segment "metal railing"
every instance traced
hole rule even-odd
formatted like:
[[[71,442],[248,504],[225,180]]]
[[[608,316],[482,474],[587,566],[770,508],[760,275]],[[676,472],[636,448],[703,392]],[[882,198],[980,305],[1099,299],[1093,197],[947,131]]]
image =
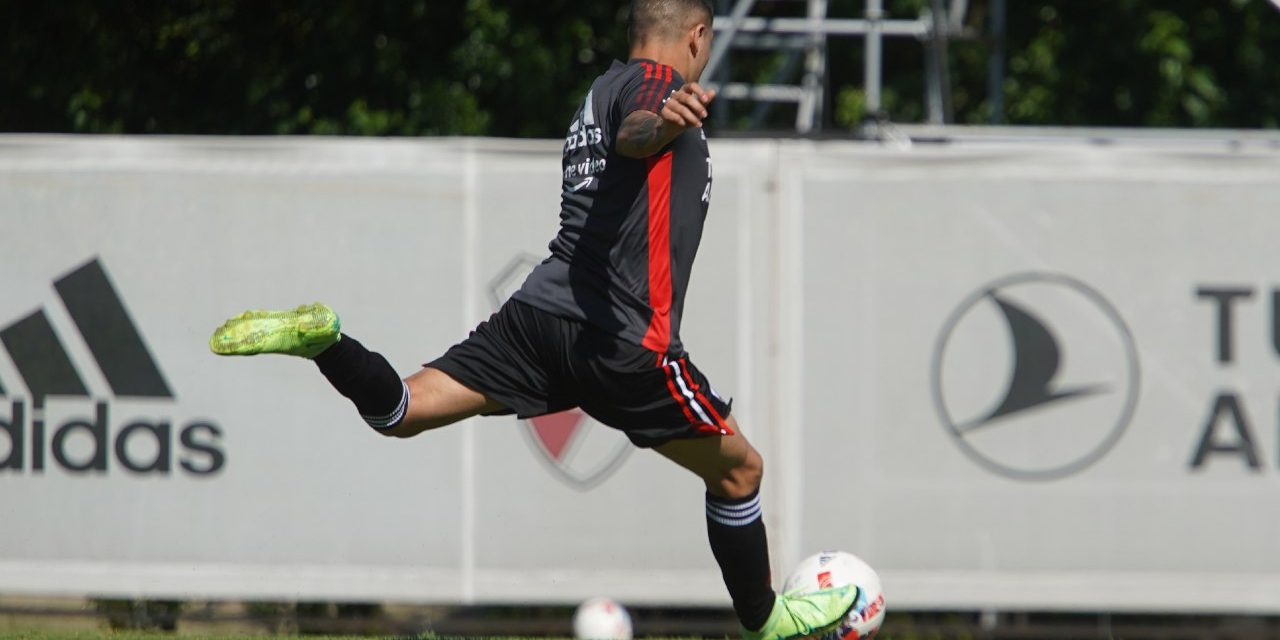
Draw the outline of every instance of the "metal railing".
[[[866,0],[863,18],[829,18],[827,0],[798,0],[806,3],[806,18],[763,18],[749,15],[759,0],[735,0],[729,14],[717,16],[715,22],[717,35],[704,76],[718,89],[722,99],[759,102],[752,118],[753,127],[762,122],[772,103],[795,103],[797,107],[795,127],[797,133],[810,133],[822,129],[827,81],[827,38],[832,37],[864,37],[864,88],[866,113],[873,120],[884,120],[882,100],[883,39],[889,37],[910,37],[921,41],[926,48],[926,70],[925,104],[928,124],[950,123],[950,84],[948,75],[947,44],[949,39],[962,33],[969,0],[931,0],[931,10],[913,20],[886,18],[882,0]],[[733,82],[728,79],[728,63],[732,49],[774,50],[788,56],[768,83]],[[799,83],[786,83],[802,62],[804,71]]]

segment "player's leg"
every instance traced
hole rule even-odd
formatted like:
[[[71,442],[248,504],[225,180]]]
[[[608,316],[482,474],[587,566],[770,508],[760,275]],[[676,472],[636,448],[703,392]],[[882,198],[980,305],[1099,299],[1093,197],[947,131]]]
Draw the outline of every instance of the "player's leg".
[[[384,435],[403,438],[414,436],[424,431],[444,426],[477,415],[494,413],[506,409],[504,405],[460,383],[446,373],[434,368],[428,367],[404,379],[409,396],[408,407],[402,420],[399,424],[381,431]]]
[[[479,414],[500,411],[503,405],[468,387],[438,369],[425,369],[403,380],[381,354],[369,350],[357,340],[340,332],[340,323],[336,314],[325,305],[314,304],[287,311],[250,311],[230,319],[216,330],[210,340],[210,349],[221,355],[252,355],[272,353],[311,359],[337,391],[352,401],[362,418],[378,432],[388,436],[407,437]]]
[[[424,368],[402,380],[392,366],[381,354],[370,351],[353,338],[344,334],[341,340],[313,358],[321,372],[337,391],[352,401],[363,420],[379,434],[391,437],[406,438],[477,415],[491,413],[505,409],[503,405],[464,385],[436,368]]]
[[[584,390],[580,406],[599,421],[622,430],[637,446],[650,447],[697,475],[704,482],[708,539],[746,637],[775,640],[803,636],[831,627],[841,620],[857,598],[857,588],[832,589],[804,595],[777,595],[771,587],[768,548],[759,492],[763,471],[762,457],[740,433],[730,407],[688,357],[662,356],[597,332],[585,332],[574,345],[576,384]]]
[[[766,535],[759,499],[759,490],[763,472],[763,461],[759,454],[740,433],[733,416],[725,420],[734,435],[714,436],[673,440],[655,447],[655,451],[697,475],[705,485],[707,533],[713,555],[719,565],[736,613],[745,628],[753,630],[762,627],[773,609],[775,594],[770,583],[770,567]]]
[[[725,420],[733,434],[725,436],[674,440],[655,447],[655,451],[699,476],[705,482],[708,494],[729,500],[740,500],[758,492],[763,474],[763,459],[738,430],[736,419],[729,415]]]
[[[706,488],[706,511],[708,538],[746,637],[778,640],[809,635],[831,627],[843,619],[856,600],[857,589],[848,587],[807,594],[778,595],[772,590],[767,539],[759,496],[763,470],[763,459],[741,433],[734,418],[730,415],[724,420],[731,434],[672,440],[654,448],[658,452],[701,478]]]

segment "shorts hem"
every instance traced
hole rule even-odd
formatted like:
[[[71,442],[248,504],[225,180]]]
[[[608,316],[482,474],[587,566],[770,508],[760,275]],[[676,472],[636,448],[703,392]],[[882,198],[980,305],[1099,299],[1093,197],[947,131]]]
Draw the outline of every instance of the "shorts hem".
[[[629,430],[613,427],[626,435],[633,445],[639,448],[651,449],[676,440],[687,440],[703,438],[733,436],[736,432],[723,433],[720,426],[707,423],[692,424],[684,423],[680,426],[668,430],[664,433],[650,435],[633,430]],[[724,413],[722,417],[727,421],[731,414],[731,402],[726,404]]]
[[[493,416],[515,415],[522,420],[548,413],[545,407],[535,407],[517,395],[505,393],[500,389],[487,385],[479,376],[445,357],[443,357],[421,365],[425,368],[430,368],[438,370],[447,375],[455,381],[471,390],[483,395],[488,399],[502,404],[506,408],[496,411],[479,414],[486,417]]]

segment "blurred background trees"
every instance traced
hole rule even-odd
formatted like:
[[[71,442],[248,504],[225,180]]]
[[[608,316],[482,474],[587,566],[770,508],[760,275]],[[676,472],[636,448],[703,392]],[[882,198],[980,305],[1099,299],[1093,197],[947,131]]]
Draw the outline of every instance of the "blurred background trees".
[[[56,2],[2,1],[3,63],[0,67],[0,127],[1,131],[210,134],[470,135],[559,137],[593,77],[626,53],[625,2],[458,0],[332,0],[324,3],[287,0],[60,0]],[[1257,128],[1280,126],[1280,12],[1266,0],[1009,0],[1004,108],[999,119],[1008,124]],[[950,60],[955,122],[979,124],[992,120],[986,85],[991,42],[986,23],[988,0],[971,0],[967,26],[972,37],[952,42]],[[831,40],[826,129],[849,130],[863,119],[861,40]],[[922,119],[923,51],[918,41],[886,41],[884,106],[892,121],[913,122]],[[735,80],[765,79],[778,62],[765,57],[734,65]],[[928,0],[886,0],[892,17],[914,18],[929,5]],[[831,0],[831,16],[860,17],[863,0]],[[712,126],[730,130],[746,123],[745,105],[737,105]],[[778,107],[768,125],[785,130],[795,108]],[[797,15],[791,3],[761,2],[774,15]]]

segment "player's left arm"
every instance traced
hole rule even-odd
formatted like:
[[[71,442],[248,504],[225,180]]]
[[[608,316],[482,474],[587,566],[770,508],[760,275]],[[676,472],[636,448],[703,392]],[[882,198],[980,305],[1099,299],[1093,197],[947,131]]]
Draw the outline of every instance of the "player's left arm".
[[[672,94],[663,104],[658,114],[647,110],[634,111],[625,117],[616,138],[615,147],[619,154],[633,158],[646,158],[656,154],[687,129],[691,127],[701,127],[703,121],[708,115],[707,105],[715,98],[716,92],[704,90],[697,83],[687,83]]]

